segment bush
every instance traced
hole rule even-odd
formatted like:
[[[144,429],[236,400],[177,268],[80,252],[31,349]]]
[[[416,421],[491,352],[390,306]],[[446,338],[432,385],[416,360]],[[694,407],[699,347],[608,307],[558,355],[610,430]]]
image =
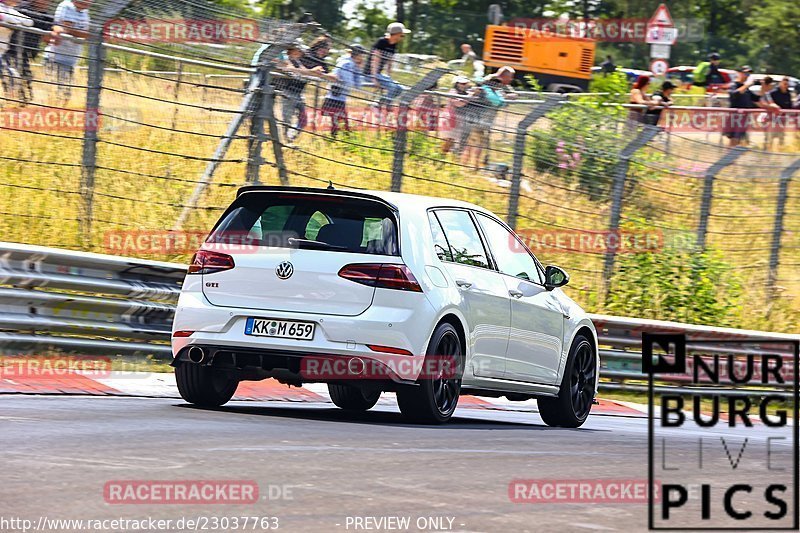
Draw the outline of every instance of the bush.
[[[703,253],[682,249],[666,249],[658,252],[623,255],[617,256],[618,268],[611,281],[606,311],[613,314],[643,318],[671,320],[716,326],[738,326],[740,316],[739,299],[742,293],[742,282],[728,263],[723,260],[721,254],[713,251]]]

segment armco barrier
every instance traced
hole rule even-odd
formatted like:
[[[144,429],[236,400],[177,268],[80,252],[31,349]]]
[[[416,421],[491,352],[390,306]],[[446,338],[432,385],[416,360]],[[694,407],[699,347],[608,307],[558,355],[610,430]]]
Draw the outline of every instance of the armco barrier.
[[[163,359],[170,359],[169,340],[174,308],[186,270],[185,265],[0,242],[0,354],[43,354],[55,349],[69,352],[132,355],[151,355]],[[598,332],[601,349],[601,390],[645,390],[645,377],[641,371],[641,338],[643,332],[685,332],[690,339],[773,341],[798,341],[800,335],[782,334],[602,315],[591,315]],[[744,354],[753,349],[725,347],[716,349],[728,353],[739,351]],[[680,385],[679,381],[670,384],[666,375],[661,386]],[[715,351],[707,347],[703,351]]]

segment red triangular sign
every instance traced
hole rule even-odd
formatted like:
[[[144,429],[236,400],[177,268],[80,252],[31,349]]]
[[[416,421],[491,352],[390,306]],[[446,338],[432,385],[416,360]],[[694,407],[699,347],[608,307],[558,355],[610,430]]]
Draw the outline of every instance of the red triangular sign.
[[[667,26],[671,27],[674,26],[674,23],[670,13],[666,5],[662,3],[658,7],[649,21],[649,25],[663,26]]]

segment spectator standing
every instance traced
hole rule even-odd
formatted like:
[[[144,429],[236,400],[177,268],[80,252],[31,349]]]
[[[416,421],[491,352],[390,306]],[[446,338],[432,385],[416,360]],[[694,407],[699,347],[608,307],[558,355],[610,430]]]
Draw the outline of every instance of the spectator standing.
[[[616,71],[617,66],[613,63],[613,59],[611,55],[607,55],[605,60],[600,64],[601,70],[605,76]]]
[[[751,92],[750,87],[754,84],[751,77],[752,69],[746,65],[740,68],[737,73],[737,80],[732,86],[729,92],[729,104],[732,109],[752,109],[757,107],[758,97]],[[739,115],[731,114],[732,123],[727,126],[725,134],[730,140],[730,146],[734,147],[747,142],[747,116],[746,111]]]
[[[509,66],[502,66],[496,73],[485,78],[483,83],[473,89],[472,95],[464,109],[464,126],[461,132],[458,149],[463,155],[465,164],[469,164],[470,154],[466,149],[470,137],[473,133],[478,137],[478,141],[475,145],[473,167],[478,168],[484,150],[488,150],[489,146],[491,128],[499,108],[505,106],[507,99],[515,99],[517,95],[510,86],[515,76],[515,70]],[[488,154],[484,157],[483,162],[487,164]]]
[[[339,61],[333,73],[337,80],[331,87],[323,103],[321,114],[331,118],[331,136],[336,137],[340,128],[339,124],[343,122],[345,131],[350,131],[350,127],[347,112],[346,101],[351,91],[360,88],[363,82],[363,67],[367,51],[362,45],[355,44],[350,47],[350,56]]]
[[[378,106],[388,108],[392,102],[403,90],[402,86],[391,78],[393,58],[396,52],[397,45],[404,39],[406,34],[412,33],[400,22],[393,22],[387,26],[385,35],[373,45],[365,74],[373,77],[384,92]]]
[[[474,51],[471,45],[467,43],[463,43],[460,47],[461,54],[461,58],[463,62],[463,67],[462,69],[469,78],[473,78],[475,74],[476,61],[478,60],[477,55]]]
[[[5,27],[0,27],[0,79],[2,83],[5,98],[16,99],[22,95],[16,94],[9,94],[11,91],[12,83],[18,79],[18,74],[16,70],[12,68],[7,52],[10,48],[13,30]],[[19,25],[28,27],[32,26],[34,21],[14,8],[19,4],[17,0],[0,1],[0,21],[9,24]],[[24,104],[24,98],[21,98],[22,103]]]
[[[290,142],[294,141],[306,126],[307,121],[305,101],[303,95],[307,82],[302,76],[311,75],[311,70],[306,68],[301,62],[304,55],[304,47],[302,41],[298,39],[287,46],[286,55],[280,69],[287,73],[287,77],[278,79],[275,87],[283,94],[282,117],[285,137]]]
[[[70,39],[63,38],[63,36],[71,36],[77,38],[87,38],[90,24],[89,8],[92,0],[63,0],[56,8],[54,19],[54,23],[64,29],[54,43],[52,49],[52,60],[55,67],[58,86],[58,102],[64,107],[70,99],[74,75],[74,69],[83,51],[83,44]]]
[[[454,81],[454,86],[449,92],[448,104],[447,108],[449,117],[446,129],[444,133],[444,141],[442,150],[445,155],[450,152],[460,138],[464,126],[465,116],[465,107],[468,103],[468,99],[470,96],[470,79],[463,76],[457,76]]]
[[[6,54],[7,59],[14,64],[24,81],[28,101],[33,100],[33,79],[30,64],[38,56],[42,36],[38,33],[15,30],[11,38],[11,47]],[[45,31],[50,32],[50,36],[45,38],[48,43],[58,38],[63,28],[54,24],[54,15],[49,13],[50,0],[31,0],[19,5],[18,11],[32,20],[34,28]],[[22,50],[18,50],[20,41],[22,45]]]
[[[780,113],[783,111],[792,109],[792,99],[789,87],[790,81],[788,77],[783,77],[778,84],[772,91],[768,93],[768,99],[772,105],[772,111]],[[787,125],[786,114],[777,122],[777,127],[773,121],[770,129],[767,133],[767,150],[771,150],[776,139],[779,146],[783,146],[785,141],[785,130]],[[763,93],[763,83],[762,85],[762,95]]]
[[[708,55],[708,61],[702,62],[697,65],[693,72],[693,85],[701,87],[705,87],[717,85],[723,85],[725,82],[724,78],[719,69],[721,58],[719,53],[714,52]]]
[[[640,75],[634,83],[629,96],[629,102],[632,106],[629,111],[628,117],[631,124],[644,122],[646,112],[655,105],[646,92],[650,85],[650,77],[646,75]]]
[[[651,98],[652,106],[645,111],[645,123],[652,125],[658,125],[662,113],[664,109],[672,105],[673,101],[671,96],[677,86],[667,79],[662,85],[659,91],[655,92]]]

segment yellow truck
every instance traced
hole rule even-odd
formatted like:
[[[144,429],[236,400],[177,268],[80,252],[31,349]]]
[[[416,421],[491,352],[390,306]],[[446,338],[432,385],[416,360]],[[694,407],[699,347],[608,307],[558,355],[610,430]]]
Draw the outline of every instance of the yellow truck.
[[[505,65],[513,67],[520,78],[527,74],[532,74],[546,91],[563,93],[572,92],[583,92],[587,90],[591,77],[595,54],[595,41],[591,39],[567,36],[529,28],[504,25],[488,25],[486,29],[483,56],[483,60],[486,66],[494,70]]]

